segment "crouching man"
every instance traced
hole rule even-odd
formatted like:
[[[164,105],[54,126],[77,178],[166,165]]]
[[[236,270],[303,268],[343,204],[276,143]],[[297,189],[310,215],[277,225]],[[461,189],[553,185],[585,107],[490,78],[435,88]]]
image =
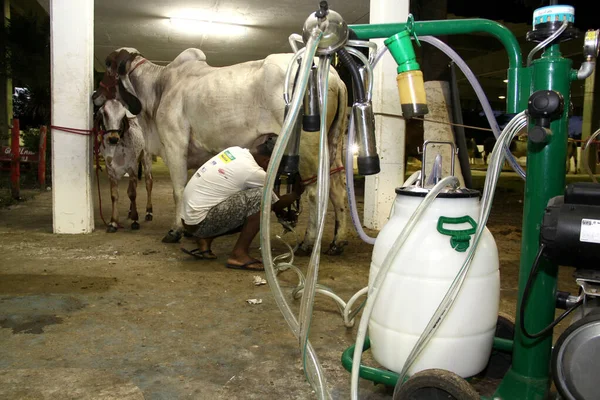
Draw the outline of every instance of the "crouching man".
[[[191,178],[184,189],[183,200],[182,222],[186,232],[196,238],[198,248],[192,250],[182,249],[186,253],[202,259],[213,259],[217,256],[211,251],[211,244],[215,238],[240,232],[239,236],[225,264],[227,268],[253,270],[265,270],[261,260],[249,256],[249,248],[260,228],[260,212],[262,195],[266,177],[266,171],[278,136],[272,133],[261,136],[250,149],[233,146],[219,153],[199,168]],[[300,179],[296,179],[293,191],[278,198],[273,192],[272,197],[272,210],[278,214],[299,198],[304,190]]]

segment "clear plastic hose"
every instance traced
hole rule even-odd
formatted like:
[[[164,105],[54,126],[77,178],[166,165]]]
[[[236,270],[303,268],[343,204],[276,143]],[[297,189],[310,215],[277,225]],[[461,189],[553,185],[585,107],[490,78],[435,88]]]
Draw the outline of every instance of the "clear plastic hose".
[[[377,45],[375,42],[360,40],[348,40],[347,42],[347,46],[369,48],[369,61],[373,66],[372,62],[374,58],[377,53]]]
[[[374,280],[359,324],[353,358],[351,376],[351,400],[358,400],[358,384],[360,364],[366,334],[370,317],[382,284],[393,261],[418,222],[421,216],[432,203],[440,192],[445,188],[449,186],[458,187],[459,183],[458,179],[452,175],[444,178],[433,187],[415,210],[402,231],[391,247],[382,264],[381,268]]]
[[[353,112],[350,116],[347,140],[346,159],[345,165],[346,165],[345,171],[346,175],[346,188],[350,213],[352,221],[356,231],[361,239],[365,242],[372,245],[375,243],[376,238],[366,234],[362,226],[361,220],[358,214],[356,202],[354,183],[353,158],[352,146],[355,140],[355,134]]]
[[[558,37],[565,31],[569,24],[569,22],[566,18],[561,26],[561,27],[550,36],[541,42],[532,49],[528,55],[527,60],[527,67],[531,66],[533,59],[534,55],[550,43],[554,41]]]
[[[306,51],[306,47],[305,47],[295,52],[293,56],[288,65],[285,76],[283,90],[283,96],[285,104],[288,105],[290,102],[290,96],[289,92],[292,72],[297,63],[300,58]]]
[[[501,132],[493,113],[491,106],[482,88],[474,74],[463,59],[451,48],[445,43],[436,37],[430,36],[421,36],[418,40],[429,43],[443,52],[457,65],[468,80],[472,86],[481,104],[489,124],[497,140],[499,139]],[[514,171],[524,180],[527,174],[518,163],[514,156],[509,149],[510,141],[504,148],[507,160]]]
[[[501,132],[493,113],[491,106],[480,84],[471,70],[455,51],[442,41],[432,36],[422,36],[419,39],[432,45],[444,53],[460,68],[462,72],[471,84],[481,104],[489,124],[496,138],[500,137]],[[351,218],[354,226],[360,238],[368,244],[374,244],[375,239],[367,235],[364,231],[357,211],[354,187],[354,178],[352,169],[346,167],[347,193]],[[346,151],[346,166],[353,165],[353,156],[351,146],[354,142],[355,135],[352,115],[351,114],[348,132],[348,145]],[[509,149],[508,143],[504,149],[509,163],[513,169],[524,179],[526,174]],[[382,47],[377,53],[372,61],[371,70],[376,66],[387,50],[387,47]]]
[[[365,242],[372,245],[375,243],[376,238],[368,236],[363,230],[361,220],[358,214],[356,203],[354,184],[354,175],[353,168],[349,167],[353,165],[353,157],[352,146],[355,141],[355,131],[353,113],[350,113],[350,117],[348,129],[347,143],[345,163],[346,181],[346,188],[351,218],[356,231],[361,239]],[[368,81],[367,94],[367,99],[371,100],[374,79],[373,71],[376,61],[371,64],[365,56],[354,48],[347,46],[345,49],[352,54],[358,57],[363,63],[367,70]],[[355,42],[349,41],[348,44],[352,44]]]
[[[584,165],[586,169],[586,171],[594,183],[598,183],[596,178],[593,172],[590,167],[589,162],[589,149],[591,144],[600,134],[600,129],[598,129],[587,141],[583,149],[583,153],[582,162]],[[577,166],[574,167],[577,168]]]
[[[473,73],[464,60],[451,48],[445,43],[436,37],[430,36],[420,36],[419,39],[432,45],[447,55],[460,69],[472,86],[478,98],[495,137],[498,139],[501,133],[500,129],[495,118],[490,104],[481,86]],[[526,174],[510,151],[507,145],[505,149],[507,160],[514,171],[523,179],[525,179]],[[387,47],[382,47],[374,58],[373,65],[375,65],[387,51]]]
[[[297,84],[298,89],[293,95],[289,112],[284,121],[280,135],[275,145],[267,171],[267,175],[263,192],[261,208],[261,227],[260,232],[261,252],[265,269],[265,275],[278,306],[295,337],[300,339],[300,326],[294,314],[286,301],[276,276],[271,250],[270,233],[271,202],[277,171],[293,129],[294,124],[299,114],[307,84],[313,60],[319,41],[324,33],[319,30],[314,30],[305,45],[306,52],[300,67]],[[308,341],[302,350],[307,353],[304,359],[308,359],[304,371],[307,379],[315,391],[318,398],[323,400],[331,398],[327,390],[326,380],[316,353]]]
[[[439,327],[452,306],[468,273],[469,269],[481,236],[486,226],[491,210],[495,189],[504,161],[505,156],[502,150],[503,146],[509,144],[515,135],[527,125],[527,118],[524,110],[508,123],[493,149],[481,201],[481,207],[476,231],[471,246],[464,262],[437,309],[431,318],[427,326],[410,353],[398,378],[398,382],[402,382],[413,364],[424,349]],[[395,391],[402,385],[397,385]]]
[[[329,179],[330,175],[329,171],[330,167],[327,128],[327,113],[322,110],[327,110],[328,90],[328,78],[331,62],[330,56],[320,56],[318,67],[319,94],[321,110],[320,116],[321,120],[320,129],[319,164],[318,168],[316,217],[317,225],[317,231],[314,245],[308,267],[305,288],[301,300],[299,318],[300,320],[299,331],[300,346],[303,352],[303,358],[304,368],[307,369],[309,360],[307,360],[310,328],[314,303],[315,292],[318,278],[319,265],[321,250],[321,244],[329,196]]]

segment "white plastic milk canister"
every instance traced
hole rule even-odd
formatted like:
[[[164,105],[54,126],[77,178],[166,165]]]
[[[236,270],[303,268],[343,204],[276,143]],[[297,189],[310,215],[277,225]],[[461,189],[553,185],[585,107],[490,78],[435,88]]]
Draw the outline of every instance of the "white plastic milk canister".
[[[441,192],[424,213],[394,260],[383,283],[369,321],[369,333],[372,355],[377,362],[389,370],[400,373],[409,354],[445,295],[467,256],[475,231],[476,223],[480,210],[479,191],[462,189],[456,192]],[[463,377],[475,376],[485,368],[491,353],[499,309],[500,289],[499,266],[497,247],[492,235],[486,227],[483,232],[466,278],[460,292],[444,320],[408,373],[412,375],[424,369],[439,368],[451,371]],[[369,293],[372,293],[372,284],[387,254],[414,211],[428,192],[422,188],[408,187],[397,189],[393,212],[388,222],[380,232],[375,242],[369,278]]]

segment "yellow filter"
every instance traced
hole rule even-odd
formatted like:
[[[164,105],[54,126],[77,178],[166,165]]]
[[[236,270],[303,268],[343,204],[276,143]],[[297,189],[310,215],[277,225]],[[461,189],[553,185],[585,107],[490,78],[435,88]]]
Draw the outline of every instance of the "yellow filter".
[[[426,96],[422,72],[419,70],[413,70],[401,73],[397,75],[397,83],[402,111],[405,118],[410,118],[424,115],[428,113],[428,108],[426,102]]]

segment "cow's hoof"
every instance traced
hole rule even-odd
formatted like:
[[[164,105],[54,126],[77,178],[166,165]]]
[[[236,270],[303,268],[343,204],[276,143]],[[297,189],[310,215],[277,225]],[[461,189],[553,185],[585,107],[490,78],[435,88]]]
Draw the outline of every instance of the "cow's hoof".
[[[131,229],[134,230],[139,230],[140,228],[140,224],[136,221],[134,221],[131,225]]]
[[[171,230],[163,237],[162,242],[165,243],[177,243],[181,239],[182,235],[179,231]]]
[[[311,245],[304,245],[304,243],[301,243],[294,253],[297,256],[309,256],[312,254],[313,246]]]
[[[145,219],[145,221],[152,221],[153,219],[153,215],[151,214],[146,214]]]
[[[331,243],[329,249],[324,252],[324,254],[329,255],[335,256],[340,255],[343,253],[344,249],[348,243],[347,241],[343,241],[338,243],[333,242]]]
[[[118,231],[117,227],[113,226],[114,225],[109,225],[106,230],[106,232],[110,233],[114,233]]]

